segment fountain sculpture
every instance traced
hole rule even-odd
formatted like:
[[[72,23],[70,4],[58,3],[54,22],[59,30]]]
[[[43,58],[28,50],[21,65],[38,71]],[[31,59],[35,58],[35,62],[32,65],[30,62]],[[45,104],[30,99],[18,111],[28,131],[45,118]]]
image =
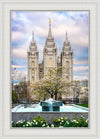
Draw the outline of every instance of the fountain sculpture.
[[[62,106],[62,101],[56,101],[51,98],[45,101],[41,101],[40,104],[42,107],[42,111],[60,111],[60,106]]]

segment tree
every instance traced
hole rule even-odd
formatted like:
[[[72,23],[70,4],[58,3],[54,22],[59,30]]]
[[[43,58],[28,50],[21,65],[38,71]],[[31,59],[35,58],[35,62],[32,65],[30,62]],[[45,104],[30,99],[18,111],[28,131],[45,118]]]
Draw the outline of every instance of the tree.
[[[50,68],[47,75],[42,79],[38,82],[33,82],[31,83],[29,88],[31,88],[32,92],[31,96],[32,95],[36,95],[40,100],[40,98],[44,98],[44,99],[48,97],[46,96],[53,98],[55,95],[55,100],[59,99],[58,98],[58,94],[59,95],[61,96],[63,92],[64,93],[67,94],[67,90],[71,85],[71,83],[68,83],[61,78],[62,68],[60,67],[58,68]]]
[[[25,81],[21,81],[19,84],[19,93],[20,91],[19,95],[19,99],[22,101],[23,100],[27,100],[27,82]]]
[[[15,85],[14,86],[14,90],[18,97],[18,103],[23,101],[24,99],[24,101],[27,100],[27,82],[23,79],[19,84]],[[13,93],[13,92],[12,91],[12,93]]]
[[[17,103],[18,99],[18,97],[17,93],[13,90],[12,91],[12,101],[13,103]]]

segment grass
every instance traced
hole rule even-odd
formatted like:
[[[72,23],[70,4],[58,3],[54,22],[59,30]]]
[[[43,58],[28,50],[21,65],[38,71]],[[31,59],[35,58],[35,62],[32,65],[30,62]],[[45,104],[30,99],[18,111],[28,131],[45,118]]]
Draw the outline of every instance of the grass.
[[[86,104],[75,104],[81,106],[88,108],[88,103],[84,103]]]

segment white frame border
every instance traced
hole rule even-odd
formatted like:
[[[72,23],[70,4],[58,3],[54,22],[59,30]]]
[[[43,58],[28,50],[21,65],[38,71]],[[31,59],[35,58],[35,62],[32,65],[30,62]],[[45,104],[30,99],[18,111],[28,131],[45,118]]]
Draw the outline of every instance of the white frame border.
[[[98,117],[100,112],[98,108],[100,104],[99,100],[98,83],[98,62],[99,50],[98,52],[99,46],[99,37],[100,37],[98,25],[99,23],[99,19],[98,14],[100,6],[99,5],[99,1],[95,0],[83,0],[85,1],[79,0],[61,0],[57,1],[57,0],[52,1],[48,0],[28,0],[28,3],[27,0],[3,0],[1,1],[0,2],[0,7],[1,7],[0,11],[2,19],[0,36],[1,42],[1,47],[0,45],[1,52],[1,56],[0,54],[1,59],[0,63],[1,63],[0,73],[2,77],[0,81],[1,85],[0,102],[0,109],[2,113],[2,115],[0,115],[0,123],[2,123],[0,127],[0,138],[4,139],[5,138],[15,138],[13,137],[20,138],[50,138],[68,138],[66,139],[73,138],[88,138],[99,139],[100,135],[98,131],[100,127],[99,123],[100,121]],[[90,91],[90,128],[86,129],[85,128],[79,129],[81,128],[75,129],[29,129],[11,129],[10,126],[10,94],[10,59],[10,10],[89,10],[90,12]]]

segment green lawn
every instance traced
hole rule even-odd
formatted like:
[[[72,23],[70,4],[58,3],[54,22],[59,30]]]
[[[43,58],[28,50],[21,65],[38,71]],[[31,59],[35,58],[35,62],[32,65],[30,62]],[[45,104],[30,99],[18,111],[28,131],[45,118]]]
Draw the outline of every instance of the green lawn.
[[[81,106],[89,108],[88,107],[88,103],[84,103],[86,104],[75,104]]]

